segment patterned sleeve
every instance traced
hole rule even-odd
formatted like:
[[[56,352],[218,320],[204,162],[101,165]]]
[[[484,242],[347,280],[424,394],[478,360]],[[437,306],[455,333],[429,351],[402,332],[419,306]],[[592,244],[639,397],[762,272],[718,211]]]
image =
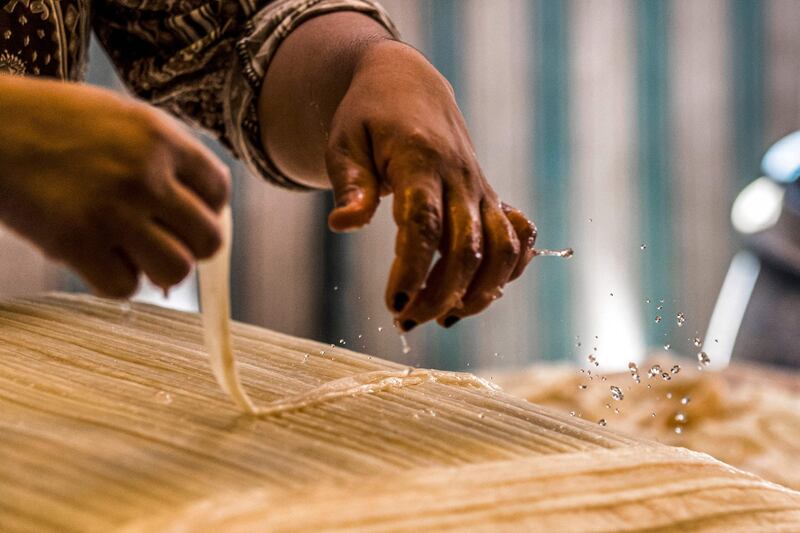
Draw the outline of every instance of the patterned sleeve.
[[[312,17],[336,11],[358,11],[373,17],[396,37],[398,32],[380,5],[374,0],[99,0],[94,3],[94,29],[128,87],[139,96],[215,136],[254,172],[281,186],[297,189],[306,188],[280,173],[263,148],[256,109],[257,100],[266,70],[279,45],[298,25]]]

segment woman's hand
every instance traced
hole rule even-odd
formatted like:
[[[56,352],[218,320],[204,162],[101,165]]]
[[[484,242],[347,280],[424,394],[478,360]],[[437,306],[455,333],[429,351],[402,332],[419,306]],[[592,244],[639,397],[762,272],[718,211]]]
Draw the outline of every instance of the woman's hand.
[[[101,89],[75,84],[0,75],[0,220],[41,248],[47,255],[74,268],[99,294],[126,298],[136,290],[140,271],[165,289],[181,281],[190,271],[195,259],[208,257],[219,247],[221,236],[216,213],[228,199],[230,184],[227,168],[209,151],[177,125],[172,119],[148,106]]]
[[[369,17],[356,13],[340,12],[313,18],[296,28],[280,46],[268,70],[258,103],[264,145],[276,165],[292,179],[313,187],[333,187],[337,205],[328,218],[332,230],[349,232],[369,223],[382,195],[394,193],[394,217],[398,227],[396,254],[386,293],[387,304],[405,331],[434,318],[446,327],[489,306],[508,282],[519,276],[532,258],[536,229],[521,212],[502,203],[483,175],[450,85],[417,50],[389,38],[388,31]],[[431,268],[438,250],[440,257]]]
[[[401,43],[386,40],[372,45],[362,56],[346,92],[333,117],[325,159],[337,206],[328,218],[331,229],[350,232],[369,222],[382,195],[394,193],[393,215],[398,228],[395,256],[385,298],[404,331],[434,318],[447,328],[465,316],[480,312],[501,295],[504,285],[519,276],[532,258],[536,227],[519,211],[501,202],[481,171],[463,119],[449,84],[417,51]],[[441,254],[431,269],[436,251]]]

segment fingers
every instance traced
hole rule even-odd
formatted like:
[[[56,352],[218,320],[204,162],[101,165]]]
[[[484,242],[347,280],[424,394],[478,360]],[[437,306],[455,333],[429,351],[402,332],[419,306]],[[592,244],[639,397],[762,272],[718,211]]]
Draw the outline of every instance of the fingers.
[[[399,323],[402,329],[407,331],[419,324],[435,318],[449,310],[461,306],[461,302],[482,260],[482,229],[479,206],[469,199],[464,188],[452,188],[447,191],[446,238],[441,245],[442,257],[434,267],[425,285],[411,302],[397,317]]]
[[[534,248],[537,235],[537,230],[535,224],[531,221],[520,211],[502,202],[501,207],[514,228],[520,243],[520,253],[518,257],[517,263],[509,279],[511,281],[517,279],[523,272],[535,255]]]
[[[450,327],[462,318],[480,312],[502,295],[502,288],[506,284],[517,265],[520,253],[520,244],[518,236],[511,223],[495,201],[488,202],[484,200],[481,205],[484,241],[483,252],[483,259],[477,272],[462,300],[463,306],[453,309],[438,317],[438,323],[446,327]]]
[[[398,228],[395,249],[395,258],[390,273],[386,294],[386,305],[395,313],[399,313],[416,297],[428,275],[433,257],[441,242],[443,229],[442,205],[442,188],[441,179],[429,172],[399,174],[397,180],[398,184],[393,206],[393,215]]]
[[[201,143],[176,126],[177,132],[172,140],[175,147],[175,174],[179,181],[192,190],[208,206],[217,213],[228,202],[231,188],[231,181],[229,169],[213,153]]]
[[[67,258],[67,263],[78,271],[96,294],[106,297],[115,298],[126,298],[132,296],[138,287],[139,281],[139,271],[121,251],[98,248],[89,253],[84,249],[75,251],[72,257]]]
[[[176,238],[165,229],[154,222],[148,221],[136,227],[124,237],[124,250],[131,260],[155,285],[166,289],[180,282],[190,273],[192,266],[192,256],[189,250]]]
[[[326,165],[335,198],[335,208],[330,214],[328,219],[330,230],[342,232],[356,230],[365,225],[370,221],[376,210],[380,201],[379,184],[371,169],[371,164],[368,159],[351,156],[347,151],[337,146],[331,146],[326,153]]]
[[[211,209],[192,192],[181,184],[174,182],[167,190],[166,194],[161,199],[159,207],[154,214],[158,221],[185,245],[196,259],[202,259],[210,257],[220,246],[222,238],[218,218]]]

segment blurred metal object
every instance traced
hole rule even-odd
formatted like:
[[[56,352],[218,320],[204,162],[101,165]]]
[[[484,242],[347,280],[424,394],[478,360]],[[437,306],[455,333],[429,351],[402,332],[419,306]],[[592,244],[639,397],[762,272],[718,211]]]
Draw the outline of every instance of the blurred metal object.
[[[717,302],[704,345],[713,360],[716,355],[722,363],[731,358],[753,360],[774,365],[800,367],[800,130],[780,140],[767,151],[762,162],[762,168],[768,177],[756,180],[744,189],[734,203],[731,217],[735,228],[741,236],[745,251],[739,253],[732,263]],[[740,260],[749,255],[752,260]],[[716,342],[720,347],[713,346],[710,342]],[[742,302],[746,302],[742,311]]]

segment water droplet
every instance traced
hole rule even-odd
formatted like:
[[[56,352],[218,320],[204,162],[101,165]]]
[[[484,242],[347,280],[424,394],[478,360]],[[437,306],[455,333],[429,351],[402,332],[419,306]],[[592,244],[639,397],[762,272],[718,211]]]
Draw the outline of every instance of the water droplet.
[[[345,345],[346,343],[347,342],[343,339],[339,339],[339,343],[342,345]]]
[[[418,413],[414,413],[413,416],[413,418],[418,420],[419,418],[420,420],[420,417]]]
[[[684,324],[686,319],[684,313],[680,312],[679,311],[676,315],[676,323],[678,327],[683,327]]]
[[[678,426],[674,428],[674,432],[677,434],[681,434],[682,432],[682,428]]]
[[[406,338],[405,335],[401,334],[400,337],[402,347],[402,351],[404,355],[410,353],[411,349],[411,348],[408,343]]]
[[[358,334],[357,338],[360,339],[362,339],[363,335],[362,334]]]
[[[686,421],[686,417],[684,413],[680,412],[676,414],[674,418],[677,422],[683,423]]]
[[[493,355],[493,357],[497,358],[499,354],[497,353],[499,352],[494,352]]]
[[[673,374],[677,374],[680,372],[681,368],[678,364],[676,364],[671,367],[670,372]]]
[[[644,250],[648,247],[644,243],[640,245],[640,250]]]
[[[622,391],[619,387],[613,385],[611,386],[610,387],[611,397],[615,400],[620,401],[624,399],[624,395]]]
[[[574,254],[574,250],[571,248],[567,248],[562,250],[536,249],[533,250],[535,256],[547,256],[552,257],[571,258]]]
[[[660,323],[662,321],[662,317],[661,315],[657,315],[655,318],[655,323]]]
[[[587,357],[588,362],[594,364],[595,366],[599,366],[599,363],[596,358],[593,354],[589,354]]]
[[[613,298],[614,294],[613,292],[612,292],[610,292],[610,296],[612,296]]]
[[[660,366],[661,365],[655,364],[648,371],[648,377],[651,378],[658,376],[662,373],[662,370]]]
[[[599,425],[601,426],[605,426],[607,425],[607,421],[606,420],[601,418],[598,422]]]
[[[647,298],[644,300],[646,304],[650,304],[651,302],[652,301],[648,298]]]
[[[707,353],[703,351],[702,351],[697,354],[697,356],[698,362],[703,366],[707,366],[709,365],[711,361]]]
[[[588,387],[588,385],[584,384],[579,384],[578,386],[579,390],[586,390]]]
[[[478,416],[479,419],[483,419],[485,416],[485,414],[483,413],[479,413]]]
[[[615,408],[614,411],[615,414],[619,415],[621,411],[619,410],[621,409]]]
[[[377,330],[379,333],[383,331],[383,327],[379,326],[377,329]]]
[[[659,305],[655,308],[658,310],[662,310],[663,309],[663,305]]]
[[[172,396],[168,392],[164,391],[159,391],[153,396],[156,402],[164,405],[168,405],[172,403]]]
[[[681,398],[680,402],[682,405],[686,405],[690,403],[691,399],[690,396],[683,396],[685,397]]]
[[[656,413],[655,412],[651,412],[651,417],[654,418],[656,417]]]
[[[665,381],[670,381],[671,379],[670,373],[664,372],[661,374],[661,378]]]
[[[569,415],[573,417],[576,416],[576,412],[575,411],[571,411],[570,410]]]
[[[334,291],[338,291],[339,289],[338,285],[334,286],[333,289]]]
[[[693,343],[695,347],[701,347],[702,343],[702,341],[699,337],[695,337],[693,340]]]
[[[671,347],[671,344],[665,344],[664,346],[664,350],[667,351],[669,351]]]
[[[302,362],[305,363],[307,362],[310,356],[311,355],[307,353],[305,354],[304,354]]]
[[[667,400],[668,399],[672,399],[673,395],[672,392],[667,392],[665,396]]]

